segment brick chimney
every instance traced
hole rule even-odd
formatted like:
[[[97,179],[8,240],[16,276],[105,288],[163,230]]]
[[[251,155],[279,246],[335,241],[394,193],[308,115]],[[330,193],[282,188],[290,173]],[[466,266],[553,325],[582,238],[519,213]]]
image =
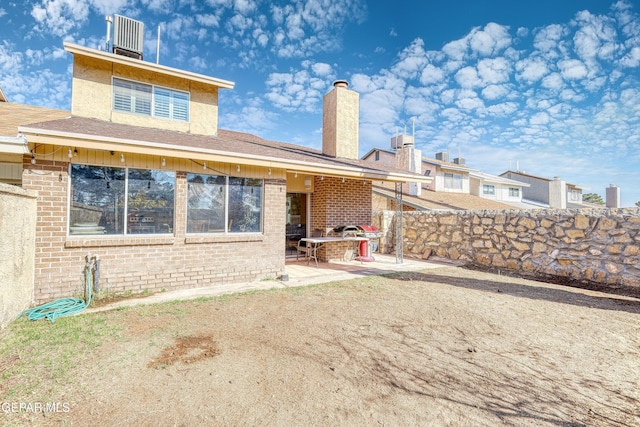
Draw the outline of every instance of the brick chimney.
[[[359,159],[359,95],[358,93],[348,89],[348,83],[344,80],[338,80],[333,83],[333,89],[323,97],[323,103],[322,151],[326,156],[354,159]]]

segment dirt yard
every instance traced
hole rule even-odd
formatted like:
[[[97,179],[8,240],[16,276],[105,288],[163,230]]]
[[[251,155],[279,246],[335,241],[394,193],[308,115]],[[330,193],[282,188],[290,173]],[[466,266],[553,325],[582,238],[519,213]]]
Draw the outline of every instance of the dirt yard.
[[[33,413],[0,413],[0,424],[31,425],[154,426],[523,426],[640,426],[640,300],[452,267],[444,268],[300,288],[256,292],[205,300],[147,306],[88,315],[103,316],[120,332],[89,352],[77,355],[75,365],[65,379],[43,379],[50,392],[45,398],[67,404],[68,411]],[[30,397],[13,396],[11,400],[24,400]]]

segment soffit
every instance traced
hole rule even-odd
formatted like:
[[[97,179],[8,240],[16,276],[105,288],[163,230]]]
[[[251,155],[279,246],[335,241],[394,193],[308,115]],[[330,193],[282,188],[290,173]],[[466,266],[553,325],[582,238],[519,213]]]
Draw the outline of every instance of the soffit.
[[[432,178],[357,159],[334,158],[324,155],[321,151],[297,145],[267,140],[250,134],[221,129],[216,136],[196,135],[182,132],[127,125],[74,116],[66,119],[46,122],[20,127],[20,131],[26,136],[30,144],[48,144],[78,147],[203,160],[228,162],[258,166],[285,168],[289,170],[320,174],[385,180],[403,182],[431,182]]]

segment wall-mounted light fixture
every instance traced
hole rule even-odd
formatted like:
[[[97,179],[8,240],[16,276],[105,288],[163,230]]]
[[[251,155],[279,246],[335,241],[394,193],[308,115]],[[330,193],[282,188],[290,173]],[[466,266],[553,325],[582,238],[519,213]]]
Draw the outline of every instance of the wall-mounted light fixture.
[[[240,165],[237,165],[236,171],[239,172],[240,172]]]
[[[73,157],[73,153],[70,147],[68,150],[68,158],[72,158]]]
[[[346,182],[345,181],[345,177],[342,178],[342,183]]]
[[[308,190],[310,190],[312,187],[312,181],[311,177],[308,176],[304,178],[304,188]]]
[[[162,167],[165,167],[166,165],[166,159],[164,158],[162,158],[161,163]]]
[[[36,159],[34,154],[32,154],[31,159],[31,164],[35,165],[36,163]]]
[[[203,169],[206,170],[207,169],[207,165],[205,160],[203,163]]]
[[[125,162],[125,159],[124,154],[121,153],[120,156],[120,162],[123,163]]]
[[[325,180],[324,179],[324,175],[321,176],[321,181]]]
[[[272,172],[271,168],[269,168],[268,171],[268,175],[271,176]]]
[[[296,172],[295,171],[294,178],[298,178],[298,173]]]

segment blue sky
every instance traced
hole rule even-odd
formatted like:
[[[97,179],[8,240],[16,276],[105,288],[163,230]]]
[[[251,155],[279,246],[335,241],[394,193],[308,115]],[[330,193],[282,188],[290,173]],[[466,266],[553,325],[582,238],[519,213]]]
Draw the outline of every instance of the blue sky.
[[[117,13],[145,22],[145,60],[155,62],[158,26],[161,40],[159,63],[235,82],[235,89],[220,91],[220,127],[249,132],[265,138],[321,148],[322,98],[335,79],[346,79],[360,95],[360,155],[375,147],[389,149],[391,137],[407,128],[410,135],[414,118],[416,144],[428,158],[448,149],[452,157],[465,157],[467,165],[495,175],[517,166],[521,171],[549,178],[556,176],[605,197],[605,189],[613,182],[621,188],[622,206],[631,206],[640,199],[640,3],[636,0],[540,0],[533,2],[502,0],[395,1],[335,0],[279,1],[229,0],[44,0],[20,2],[0,1],[0,85],[10,101],[70,110],[71,55],[63,51],[63,40],[91,47],[104,46],[106,30],[105,16]]]

